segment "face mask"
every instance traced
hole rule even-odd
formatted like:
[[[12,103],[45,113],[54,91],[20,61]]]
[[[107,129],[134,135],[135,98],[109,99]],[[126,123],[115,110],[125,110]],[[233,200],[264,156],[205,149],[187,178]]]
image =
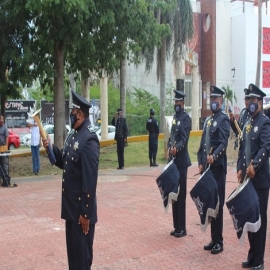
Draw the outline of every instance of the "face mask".
[[[180,111],[181,107],[180,105],[174,105],[174,109],[176,113]]]
[[[214,112],[218,110],[219,108],[219,102],[211,102],[211,108],[212,112]]]
[[[257,110],[258,108],[258,103],[252,102],[250,102],[249,105],[249,111],[252,116]]]
[[[70,115],[71,127],[74,128],[74,126],[78,119],[77,118],[77,114],[73,114],[71,111]]]

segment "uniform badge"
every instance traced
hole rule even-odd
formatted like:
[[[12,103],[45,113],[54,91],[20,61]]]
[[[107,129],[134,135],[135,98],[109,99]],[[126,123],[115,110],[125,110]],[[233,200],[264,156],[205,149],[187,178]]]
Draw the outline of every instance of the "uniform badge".
[[[258,126],[255,126],[254,129],[255,134],[258,130]]]
[[[177,125],[180,125],[180,121],[179,122],[178,120]]]
[[[173,119],[172,124],[173,125],[177,124],[176,123],[175,119]]]
[[[209,119],[207,122],[207,127],[210,127],[211,125],[212,119]]]
[[[213,124],[213,125],[215,128],[217,124],[216,120]]]
[[[79,144],[78,140],[77,142],[75,142],[73,147],[75,151],[78,149]]]
[[[246,132],[249,133],[251,129],[251,124],[248,124],[246,127]]]

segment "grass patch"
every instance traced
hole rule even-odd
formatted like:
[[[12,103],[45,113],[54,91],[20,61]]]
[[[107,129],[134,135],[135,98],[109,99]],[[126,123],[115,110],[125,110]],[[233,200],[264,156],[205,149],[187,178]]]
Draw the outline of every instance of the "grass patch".
[[[148,142],[132,142],[134,143],[129,143],[124,152],[125,167],[149,166],[148,147]],[[102,147],[100,150],[100,158],[99,169],[109,169],[118,167],[117,157],[116,144],[106,147]],[[192,162],[197,162],[197,152],[199,148],[199,145],[201,137],[190,137],[188,146],[190,157]],[[164,140],[159,140],[158,152],[157,157],[157,164],[165,164],[166,162],[164,151]]]

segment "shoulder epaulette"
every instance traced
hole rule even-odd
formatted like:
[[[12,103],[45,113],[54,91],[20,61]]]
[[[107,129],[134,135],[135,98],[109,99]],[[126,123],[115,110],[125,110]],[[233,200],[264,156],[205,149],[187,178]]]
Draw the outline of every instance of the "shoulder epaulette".
[[[95,133],[95,131],[90,124],[87,128],[91,134],[94,133]]]

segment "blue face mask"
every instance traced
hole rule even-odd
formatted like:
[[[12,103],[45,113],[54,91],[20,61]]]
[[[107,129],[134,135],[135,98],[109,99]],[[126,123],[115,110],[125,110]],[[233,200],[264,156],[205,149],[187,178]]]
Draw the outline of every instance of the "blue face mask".
[[[74,126],[78,119],[77,118],[77,114],[73,114],[72,111],[70,114],[71,128],[74,128]]]
[[[180,105],[174,105],[174,109],[176,113],[180,111],[181,107]]]
[[[213,101],[212,103],[211,101],[211,108],[212,112],[214,112],[218,110],[219,108],[219,102],[217,102]]]
[[[249,111],[252,116],[257,110],[258,108],[258,103],[253,102],[249,102]]]

